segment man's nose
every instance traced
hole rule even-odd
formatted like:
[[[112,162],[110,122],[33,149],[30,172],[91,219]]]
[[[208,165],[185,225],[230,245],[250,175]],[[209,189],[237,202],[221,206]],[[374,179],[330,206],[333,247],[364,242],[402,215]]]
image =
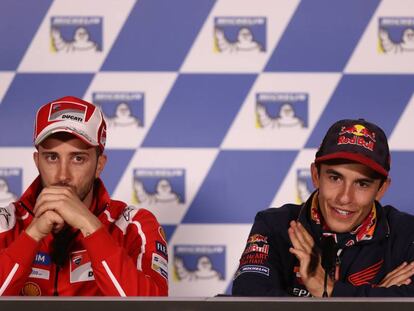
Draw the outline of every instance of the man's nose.
[[[58,173],[57,177],[59,184],[66,185],[70,180],[70,171],[69,164],[65,161],[62,160],[59,165]]]
[[[352,185],[344,183],[341,188],[337,196],[337,200],[341,205],[345,205],[348,204],[352,202],[353,194],[353,189]]]

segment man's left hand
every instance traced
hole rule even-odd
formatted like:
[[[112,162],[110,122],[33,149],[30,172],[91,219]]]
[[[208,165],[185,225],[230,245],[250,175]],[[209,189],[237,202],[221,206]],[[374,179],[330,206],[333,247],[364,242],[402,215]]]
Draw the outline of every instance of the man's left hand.
[[[395,286],[408,285],[412,283],[411,278],[414,274],[414,262],[409,263],[405,262],[402,263],[402,264],[387,274],[385,278],[377,285],[380,287],[385,287],[387,288],[391,286]]]

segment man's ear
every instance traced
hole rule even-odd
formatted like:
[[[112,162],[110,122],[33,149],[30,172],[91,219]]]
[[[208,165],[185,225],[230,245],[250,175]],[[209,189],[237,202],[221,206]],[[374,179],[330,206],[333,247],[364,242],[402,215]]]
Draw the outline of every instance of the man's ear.
[[[38,169],[39,169],[39,164],[38,166],[39,160],[39,154],[36,150],[33,154],[33,159],[35,164]]]
[[[391,178],[388,177],[383,183],[379,189],[376,195],[376,200],[379,201],[380,201],[386,192],[391,183]]]
[[[98,156],[97,162],[97,166],[95,174],[95,178],[98,178],[102,172],[105,166],[107,161],[107,157],[106,154],[102,154]]]
[[[315,164],[316,163],[312,163],[311,166],[311,176],[313,185],[315,189],[319,189],[319,174],[318,169]]]

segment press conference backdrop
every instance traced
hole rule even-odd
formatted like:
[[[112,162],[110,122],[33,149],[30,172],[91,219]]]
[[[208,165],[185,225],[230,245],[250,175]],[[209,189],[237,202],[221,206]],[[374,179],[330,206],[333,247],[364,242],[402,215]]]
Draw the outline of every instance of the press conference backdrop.
[[[56,0],[0,0],[0,206],[18,197],[37,175],[32,159],[32,134],[35,111],[42,104],[67,95],[77,96],[101,105],[108,123],[107,153],[109,160],[102,177],[113,197],[151,210],[163,225],[168,238],[170,296],[210,296],[228,292],[256,211],[288,202],[302,203],[312,190],[309,171],[316,149],[329,125],[340,118],[364,118],[381,125],[389,138],[392,151],[392,186],[383,201],[410,213],[414,212],[413,170],[414,152],[414,1],[410,0],[216,0]]]

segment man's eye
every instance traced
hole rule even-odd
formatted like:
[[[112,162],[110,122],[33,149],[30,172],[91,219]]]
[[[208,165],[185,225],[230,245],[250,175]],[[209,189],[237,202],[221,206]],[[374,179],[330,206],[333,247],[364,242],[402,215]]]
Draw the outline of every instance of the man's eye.
[[[84,162],[85,160],[86,159],[82,156],[75,156],[74,159],[75,162],[80,163]]]
[[[364,188],[370,187],[369,186],[370,184],[366,182],[360,181],[356,183],[359,185],[357,186]]]
[[[48,161],[55,161],[57,158],[57,156],[55,155],[47,155],[46,158]]]
[[[339,181],[340,179],[340,177],[335,175],[331,175],[330,177],[329,175],[329,179],[333,181]]]

